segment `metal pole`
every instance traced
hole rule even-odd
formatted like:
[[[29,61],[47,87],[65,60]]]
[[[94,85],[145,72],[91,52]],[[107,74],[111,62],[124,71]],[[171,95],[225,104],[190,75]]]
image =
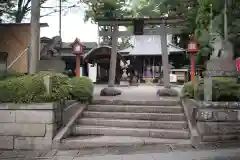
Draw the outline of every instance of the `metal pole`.
[[[61,0],[59,0],[59,35],[61,39],[62,37],[62,31],[61,33],[62,27],[62,5]]]
[[[109,76],[109,80],[108,87],[114,87],[115,83],[116,68],[117,56],[117,42],[118,36],[117,38],[118,34],[117,36],[118,28],[118,24],[114,24],[113,28],[112,41],[111,57],[110,61]]]
[[[39,59],[40,49],[40,14],[40,0],[32,0],[31,3],[31,44],[30,48],[29,63],[29,73],[31,74],[36,73],[37,69],[37,64]]]
[[[191,80],[194,85],[195,71],[195,58],[194,53],[190,53],[190,60],[191,70],[190,74],[191,72]]]
[[[225,46],[228,40],[228,26],[227,11],[227,0],[225,0],[224,11],[224,38]]]

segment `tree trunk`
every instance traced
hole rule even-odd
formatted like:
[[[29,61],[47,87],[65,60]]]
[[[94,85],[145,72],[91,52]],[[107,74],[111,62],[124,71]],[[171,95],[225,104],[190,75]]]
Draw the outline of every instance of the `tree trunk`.
[[[15,23],[21,23],[24,17],[25,13],[24,13],[20,11],[20,12],[17,13],[15,19]]]

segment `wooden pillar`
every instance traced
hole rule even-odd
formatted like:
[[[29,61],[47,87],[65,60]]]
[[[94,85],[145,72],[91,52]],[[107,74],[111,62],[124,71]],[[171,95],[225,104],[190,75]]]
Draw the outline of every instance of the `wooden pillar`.
[[[170,88],[170,84],[169,69],[169,62],[167,42],[167,36],[166,27],[165,25],[161,25],[161,30],[162,28],[160,36],[161,38],[161,42],[162,58],[163,70],[163,74],[164,88]]]
[[[117,56],[117,41],[118,25],[116,24],[115,23],[113,27],[112,42],[111,56],[110,63],[109,74],[109,78],[108,87],[114,87],[115,83],[116,68]]]

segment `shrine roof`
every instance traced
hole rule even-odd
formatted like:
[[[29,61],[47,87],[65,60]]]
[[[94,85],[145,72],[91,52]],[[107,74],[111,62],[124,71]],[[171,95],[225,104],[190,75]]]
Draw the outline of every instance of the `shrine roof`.
[[[125,49],[118,51],[121,53],[129,53],[126,55],[162,55],[161,40],[160,35],[143,35],[139,36],[132,36],[131,40],[130,40],[133,47],[129,47]],[[172,38],[170,37],[168,37],[168,43],[167,41],[168,47],[169,54],[170,53],[180,53],[185,52],[185,50],[171,43],[170,39]]]
[[[102,59],[108,59],[108,63],[111,57],[111,46],[109,46],[105,45],[107,46],[102,46],[94,48],[92,48],[89,52],[84,54],[83,57],[84,59],[88,61],[88,63],[92,63],[92,64]],[[118,52],[117,53],[117,58],[118,58],[124,63],[126,63],[126,61],[122,55]]]
[[[86,48],[90,49],[98,45],[97,44],[96,42],[83,42],[83,44],[85,47]],[[70,45],[73,43],[71,42],[62,42],[62,48],[65,49],[72,49]]]

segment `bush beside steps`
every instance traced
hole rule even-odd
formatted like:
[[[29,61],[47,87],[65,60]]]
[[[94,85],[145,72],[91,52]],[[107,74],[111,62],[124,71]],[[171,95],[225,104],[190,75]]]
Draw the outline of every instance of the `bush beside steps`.
[[[74,78],[70,78],[64,74],[45,71],[47,72],[40,72],[36,74],[30,75],[10,73],[6,74],[0,78],[0,103],[38,103],[55,102],[63,100],[69,100],[90,101],[92,97],[94,86],[90,79],[86,77]],[[47,94],[47,90],[44,84],[44,76],[48,76],[51,80],[51,90],[50,94]]]
[[[213,85],[212,90],[212,101],[240,101],[240,84],[237,83],[237,79],[236,78],[220,77],[213,77],[212,80],[213,81],[212,84]],[[194,87],[192,83],[192,82],[185,83],[182,90],[182,97],[195,98],[202,101],[204,100],[204,84],[203,80],[201,80],[195,89],[195,93],[196,95],[194,97]]]

